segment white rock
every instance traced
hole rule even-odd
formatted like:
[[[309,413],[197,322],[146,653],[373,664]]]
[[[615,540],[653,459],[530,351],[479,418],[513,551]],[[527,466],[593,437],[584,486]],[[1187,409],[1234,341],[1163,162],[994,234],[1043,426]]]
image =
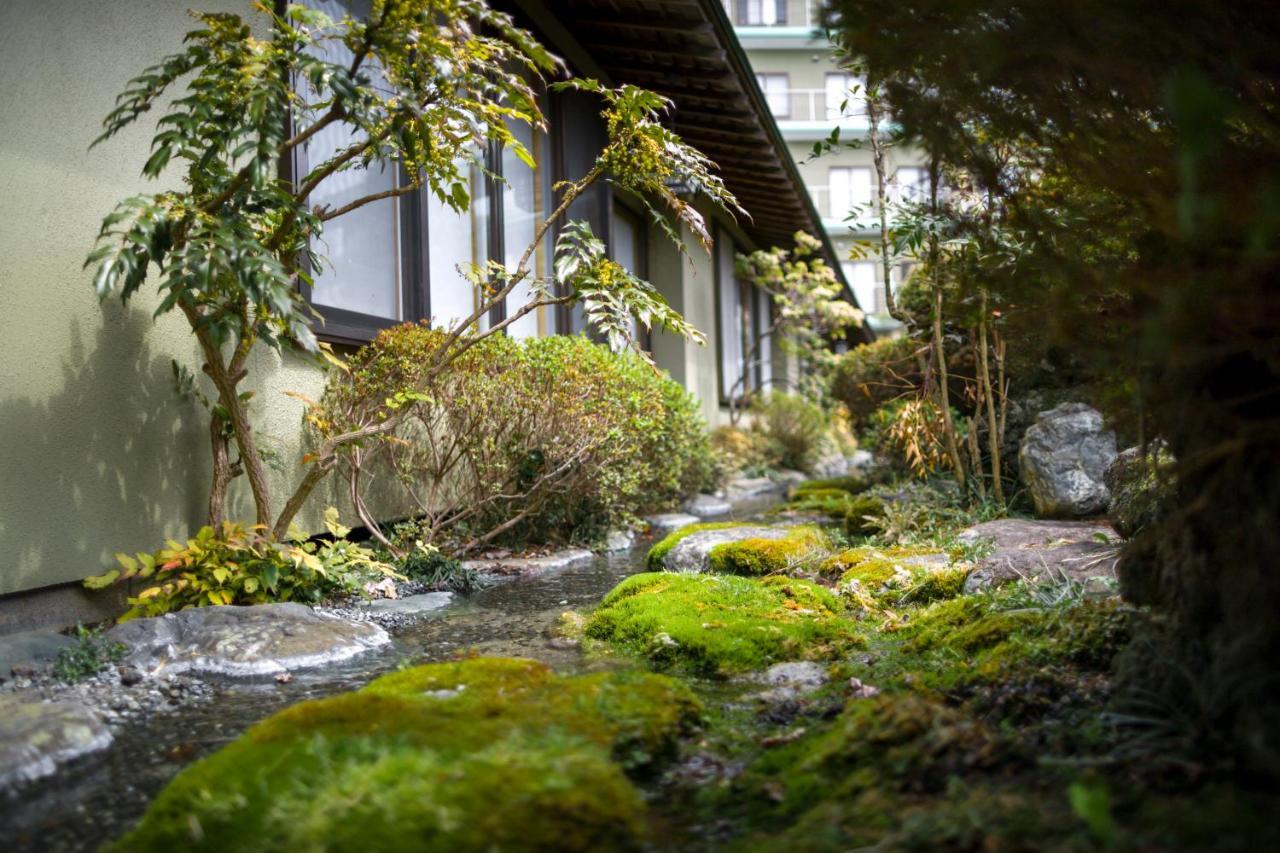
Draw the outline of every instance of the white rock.
[[[615,553],[629,550],[635,544],[635,535],[633,531],[626,529],[610,531],[607,536],[604,549],[606,553]]]
[[[704,572],[708,569],[710,551],[716,546],[724,543],[750,539],[783,539],[790,531],[787,527],[752,525],[742,525],[733,527],[698,531],[683,538],[664,556],[663,566],[667,571],[682,572]]]
[[[1039,515],[1054,517],[1083,517],[1103,512],[1107,508],[1110,494],[1105,482],[1105,472],[1117,455],[1114,431],[1104,429],[1102,414],[1084,403],[1064,403],[1038,415],[1035,423],[1027,429],[1018,452],[1021,475]]]
[[[775,664],[765,671],[760,680],[767,684],[779,686],[787,686],[813,689],[821,686],[828,681],[826,668],[817,663],[810,661],[796,661]]]
[[[237,676],[267,675],[343,661],[391,641],[385,630],[373,623],[353,621],[314,611],[298,603],[279,603],[243,607],[231,606],[205,607],[125,622],[109,630],[106,638],[126,644],[131,649],[124,662],[148,673],[195,671]]]
[[[377,613],[392,613],[410,615],[424,614],[442,609],[449,605],[453,599],[453,592],[441,591],[408,596],[402,599],[391,599],[387,598],[372,600],[361,605],[364,609]]]
[[[685,513],[665,513],[646,517],[644,521],[649,525],[651,533],[657,536],[664,536],[668,533],[692,524],[698,523],[700,519],[696,516]]]

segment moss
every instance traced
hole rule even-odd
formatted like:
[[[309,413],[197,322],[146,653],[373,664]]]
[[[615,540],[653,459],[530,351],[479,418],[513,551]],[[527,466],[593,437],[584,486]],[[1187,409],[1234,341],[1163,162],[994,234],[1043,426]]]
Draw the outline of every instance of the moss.
[[[220,849],[288,850],[292,849],[483,850],[499,848],[628,849],[638,846],[643,832],[644,799],[625,776],[674,753],[678,736],[699,718],[699,706],[686,689],[664,677],[645,673],[608,673],[566,678],[533,661],[478,659],[449,664],[433,664],[383,676],[358,692],[298,704],[257,725],[231,745],[185,770],[156,800],[136,829],[117,844],[119,850]]]
[[[642,657],[658,669],[679,669],[707,676],[722,676],[759,670],[781,660],[833,658],[863,642],[838,615],[840,604],[827,590],[808,582],[780,577],[753,579],[731,576],[652,573],[632,576],[610,592],[588,622],[586,636],[612,643],[622,650]]]
[[[651,547],[646,559],[648,567],[654,571],[659,571],[663,568],[666,555],[681,541],[692,534],[707,530],[713,530],[724,529],[741,526],[740,522],[731,522],[711,522],[688,525],[671,533]]]
[[[938,567],[922,565],[920,559],[941,554],[936,549],[898,546],[886,548],[862,546],[843,551],[825,560],[820,567],[820,573],[826,577],[837,577],[843,587],[855,581],[874,594],[878,594],[896,578],[900,578],[912,588],[925,584],[930,576],[946,571]],[[954,584],[954,577],[945,582]]]
[[[911,586],[904,590],[898,600],[904,603],[915,604],[923,604],[950,599],[963,593],[964,585],[972,570],[971,566],[962,564],[918,572],[914,575]]]
[[[716,545],[709,553],[709,569],[712,573],[757,576],[786,572],[801,564],[816,560],[830,546],[827,537],[819,529],[809,526],[794,527],[781,539],[753,538]]]
[[[767,821],[793,823],[787,839],[826,835],[832,846],[805,841],[800,849],[846,849],[853,840],[870,845],[896,818],[896,812],[911,796],[944,792],[953,776],[964,776],[1010,760],[1002,744],[982,723],[937,702],[909,693],[853,701],[825,730],[762,754],[745,772],[730,794],[746,800],[744,807]],[[779,844],[776,849],[793,849]]]

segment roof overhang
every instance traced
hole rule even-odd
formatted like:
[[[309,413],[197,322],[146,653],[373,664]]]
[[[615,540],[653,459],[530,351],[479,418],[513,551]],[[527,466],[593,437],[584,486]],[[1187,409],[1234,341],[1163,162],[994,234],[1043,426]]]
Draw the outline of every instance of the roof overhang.
[[[738,225],[760,247],[792,247],[796,231],[806,231],[822,241],[826,255],[852,303],[857,305],[832,244],[720,0],[561,0],[552,4],[538,0],[517,0],[517,5],[545,30],[550,27],[571,39],[568,58],[572,63],[600,69],[612,84],[631,83],[662,94],[675,104],[670,127],[714,161],[726,185],[750,216]],[[587,54],[574,63],[573,53]]]

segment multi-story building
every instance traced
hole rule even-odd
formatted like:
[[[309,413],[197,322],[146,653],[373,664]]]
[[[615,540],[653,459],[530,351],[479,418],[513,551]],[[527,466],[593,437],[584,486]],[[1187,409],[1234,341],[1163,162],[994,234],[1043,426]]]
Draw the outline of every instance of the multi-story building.
[[[853,258],[855,245],[878,242],[878,228],[873,227],[876,179],[871,152],[866,142],[868,127],[862,81],[841,67],[821,26],[820,0],[722,0],[753,68],[755,75],[844,267],[845,275],[874,332],[891,335],[899,326],[885,310],[885,286],[882,265],[873,253]],[[890,147],[885,158],[891,198],[915,198],[928,181],[921,152],[908,147]],[[813,144],[829,138],[834,127],[839,127],[841,143],[861,143],[857,148],[843,144],[815,158]],[[895,258],[889,284],[896,289],[909,271],[910,261]],[[860,214],[850,220],[851,210]]]

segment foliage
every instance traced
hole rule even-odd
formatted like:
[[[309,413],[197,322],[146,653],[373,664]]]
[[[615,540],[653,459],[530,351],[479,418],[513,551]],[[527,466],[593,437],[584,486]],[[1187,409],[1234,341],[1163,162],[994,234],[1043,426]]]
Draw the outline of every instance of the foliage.
[[[879,409],[873,414],[866,438],[867,442],[885,457],[893,461],[917,478],[927,478],[947,463],[947,453],[944,440],[945,424],[933,399],[920,396],[912,396],[897,401]]]
[[[505,14],[481,0],[375,2],[368,17],[335,19],[297,3],[277,15],[267,3],[255,6],[265,25],[256,27],[234,14],[198,14],[201,28],[186,35],[185,47],[132,80],[105,121],[102,143],[157,108],[164,109],[143,174],[154,181],[168,176],[170,164],[183,168],[182,188],[128,198],[104,219],[97,247],[88,258],[99,298],[130,299],[141,288],[154,264],[161,298],[156,314],[180,310],[195,335],[214,395],[208,395],[213,475],[207,516],[212,527],[221,525],[229,483],[242,471],[250,482],[257,522],[282,542],[292,519],[351,444],[396,430],[399,418],[392,400],[346,433],[325,433],[305,460],[307,472],[281,509],[272,494],[249,408],[252,392],[241,390],[259,346],[315,354],[319,350],[312,327],[315,316],[298,289],[321,269],[324,224],[367,204],[422,189],[460,213],[471,205],[467,188],[472,168],[484,169],[481,153],[501,145],[532,167],[532,157],[512,132],[513,125],[546,126],[538,105],[544,75],[559,75],[564,66]],[[671,188],[685,185],[720,209],[739,209],[708,159],[662,125],[670,100],[631,85],[611,90],[593,81],[572,80],[555,84],[593,93],[600,101],[608,139],[595,164],[582,178],[560,184],[559,207],[537,226],[534,239],[511,269],[496,260],[464,271],[480,298],[473,314],[452,328],[423,381],[442,371],[471,347],[542,306],[581,302],[591,322],[614,342],[629,342],[633,320],[693,338],[701,337],[652,287],[606,258],[605,247],[582,221],[564,224],[556,241],[554,277],[533,275],[534,251],[579,196],[600,179],[637,195],[676,243],[684,226],[707,248],[711,240],[702,214]],[[396,190],[359,197],[335,209],[312,205],[312,192],[351,171],[388,165],[409,177]],[[326,128],[350,131],[352,143],[290,181],[277,168]],[[478,322],[524,283],[531,295],[526,305],[508,305],[506,318],[481,331]]]
[[[833,358],[828,341],[845,337],[849,330],[862,324],[863,315],[847,299],[836,273],[822,258],[822,244],[818,239],[804,232],[796,232],[793,250],[775,248],[738,256],[735,266],[738,276],[761,290],[770,298],[773,308],[769,322],[746,356],[749,366],[759,359],[760,340],[769,339],[779,352],[798,357],[808,367],[802,378],[804,396],[820,399],[825,395],[825,379]],[[732,402],[739,394],[736,386],[727,391]],[[747,380],[745,371],[739,385]]]
[[[375,680],[360,691],[297,704],[265,720],[225,748],[186,769],[159,796],[138,825],[114,847],[121,850],[296,849],[550,849],[637,849],[645,833],[644,799],[625,773],[641,774],[672,756],[677,738],[699,720],[700,706],[685,688],[661,676],[624,672],[565,677],[534,661],[482,658],[406,669]]]
[[[759,670],[781,660],[831,659],[861,644],[861,638],[837,618],[841,605],[828,591],[810,582],[783,577],[755,579],[726,575],[658,573],[637,574],[623,581],[609,593],[589,619],[585,631],[587,638],[607,641],[661,669],[672,668],[710,677],[721,677]]]
[[[1119,568],[1126,596],[1163,610],[1173,623],[1160,665],[1242,684],[1206,723],[1217,732],[1231,732],[1236,755],[1269,779],[1280,778],[1280,741],[1274,685],[1280,652],[1280,578],[1269,568],[1280,545],[1280,432],[1274,398],[1280,386],[1280,342],[1271,283],[1280,267],[1280,139],[1277,104],[1276,73],[1274,15],[1251,2],[1177,3],[1156,16],[1135,2],[1050,8],[1040,3],[932,1],[906,9],[880,0],[840,0],[831,7],[841,20],[842,45],[887,84],[896,120],[928,149],[982,180],[1013,234],[1014,264],[979,269],[997,275],[1013,306],[1041,292],[1021,322],[1078,350],[1129,392],[1146,428],[1164,438],[1180,466],[1171,511],[1162,524],[1130,541]],[[1012,149],[1017,170],[995,170],[990,152]]]
[[[108,641],[100,628],[87,628],[81,624],[77,624],[75,634],[76,644],[59,649],[52,667],[53,675],[64,682],[73,683],[92,677],[123,658],[128,652],[127,646],[122,643]]]
[[[762,432],[729,425],[722,425],[712,430],[710,438],[712,449],[722,470],[748,477],[764,476],[778,467],[777,446]]]
[[[831,381],[831,395],[846,406],[855,424],[863,424],[885,405],[914,392],[923,379],[915,357],[920,346],[913,337],[903,336],[879,339],[853,348],[838,358],[833,369]]]
[[[446,556],[436,547],[417,540],[395,564],[398,571],[411,580],[420,582],[435,590],[445,590],[467,593],[483,588],[485,582],[479,572],[457,560]],[[409,525],[416,530],[417,525]]]
[[[326,511],[326,527],[333,538],[319,542],[305,539],[300,533],[286,545],[277,544],[264,530],[224,521],[220,529],[205,526],[184,543],[171,540],[156,553],[116,554],[121,568],[85,580],[85,587],[95,589],[122,582],[143,581],[140,593],[128,599],[131,608],[120,617],[120,621],[211,605],[246,605],[285,601],[319,602],[325,595],[360,592],[366,582],[397,576],[392,567],[378,561],[370,549],[344,539],[349,530],[339,524],[336,509]]]
[[[354,357],[351,372],[330,385],[314,413],[316,428],[328,432],[353,430],[390,404],[397,414],[397,425],[341,457],[352,493],[362,495],[367,486],[393,490],[418,516],[416,538],[459,553],[489,542],[592,541],[644,511],[668,507],[712,483],[716,472],[700,410],[690,394],[631,352],[616,353],[579,335],[519,340],[503,336],[485,339],[455,361],[448,370],[432,375],[432,366],[450,335],[422,324],[387,329]],[[357,507],[366,526],[393,551],[402,552],[405,545],[388,540],[361,500]]]
[[[810,471],[815,467],[827,445],[827,434],[830,423],[827,413],[819,406],[802,395],[773,392],[753,402],[751,409],[752,417],[751,430],[761,434],[771,457],[776,459],[780,467],[801,471]]]

